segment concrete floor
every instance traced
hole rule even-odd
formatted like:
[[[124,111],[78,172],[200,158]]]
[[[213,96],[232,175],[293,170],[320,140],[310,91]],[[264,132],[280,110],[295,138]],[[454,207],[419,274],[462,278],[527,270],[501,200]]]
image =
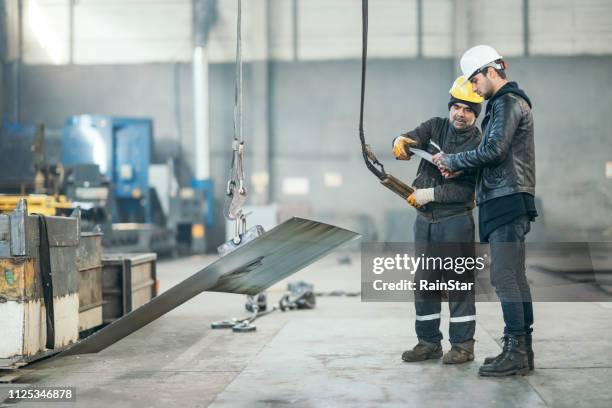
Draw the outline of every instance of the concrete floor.
[[[40,386],[72,386],[77,388],[77,403],[52,403],[52,407],[254,407],[295,406],[299,407],[362,406],[421,406],[450,407],[499,406],[612,407],[612,303],[537,303],[534,335],[537,370],[529,376],[497,379],[479,378],[476,373],[483,357],[499,353],[497,341],[502,328],[499,306],[495,303],[478,303],[476,361],[460,366],[445,366],[439,360],[416,364],[402,363],[401,352],[415,344],[413,304],[407,303],[362,303],[359,298],[319,297],[316,310],[275,313],[257,320],[257,332],[240,334],[209,329],[210,322],[244,314],[244,296],[213,293],[204,293],[99,354],[67,357],[28,367],[31,371],[19,381]],[[353,264],[340,264],[336,253],[291,277],[289,281],[304,280],[315,283],[317,292],[338,289],[358,291],[360,286],[359,255],[353,254]],[[215,258],[192,257],[159,263],[158,272],[164,290],[192,274]],[[285,280],[269,290],[270,301],[276,301],[286,288]],[[42,407],[40,403],[18,403],[19,407]],[[448,327],[448,314],[443,319],[444,333]]]

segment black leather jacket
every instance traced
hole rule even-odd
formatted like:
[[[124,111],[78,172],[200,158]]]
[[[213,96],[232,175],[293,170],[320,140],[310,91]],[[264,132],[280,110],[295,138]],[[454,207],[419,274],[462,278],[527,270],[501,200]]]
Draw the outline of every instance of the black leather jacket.
[[[479,168],[477,183],[477,201],[479,205],[491,199],[516,193],[523,192],[535,195],[535,164],[534,127],[530,101],[526,94],[513,82],[509,82],[497,92],[487,104],[486,115],[482,122],[483,138],[477,149],[448,155],[444,163],[453,171],[474,168]]]

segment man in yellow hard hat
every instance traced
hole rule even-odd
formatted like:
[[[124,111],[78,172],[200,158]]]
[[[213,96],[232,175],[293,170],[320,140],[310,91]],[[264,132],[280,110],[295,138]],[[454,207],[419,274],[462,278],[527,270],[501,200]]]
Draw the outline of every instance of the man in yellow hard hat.
[[[414,226],[414,238],[417,256],[424,252],[428,257],[438,253],[442,256],[450,255],[446,244],[452,243],[452,256],[473,256],[475,231],[473,215],[476,174],[473,170],[453,174],[453,178],[446,179],[435,165],[424,158],[420,162],[414,183],[415,191],[407,200],[409,204],[416,208],[418,213]],[[431,154],[442,152],[455,153],[476,148],[481,141],[481,134],[475,123],[480,112],[483,98],[473,92],[471,85],[462,77],[458,77],[450,90],[449,116],[431,118],[414,129],[396,138],[393,143],[393,155],[400,160],[409,160],[413,154],[410,148],[423,150]],[[426,270],[420,268],[415,275],[415,299],[416,317],[415,328],[419,343],[414,348],[403,353],[401,358],[408,363],[440,358],[443,354],[441,343],[443,337],[440,331],[441,291],[421,290],[419,282],[434,282],[443,278],[447,282],[451,279],[469,283],[474,281],[473,271],[467,271],[460,276],[453,270]],[[475,304],[472,284],[469,291],[449,291],[449,303],[450,313],[449,338],[452,348],[442,357],[445,364],[465,363],[474,359]]]

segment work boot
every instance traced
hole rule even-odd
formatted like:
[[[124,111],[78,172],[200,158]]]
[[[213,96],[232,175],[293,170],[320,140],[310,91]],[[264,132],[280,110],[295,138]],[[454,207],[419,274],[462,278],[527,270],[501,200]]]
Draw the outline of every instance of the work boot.
[[[470,341],[458,344],[452,344],[452,348],[448,352],[444,354],[443,359],[443,364],[459,364],[475,360],[474,359],[474,340],[470,340]]]
[[[525,340],[526,352],[527,353],[529,370],[534,370],[535,366],[534,365],[534,354],[532,346],[532,336],[533,335],[529,334],[525,336]],[[486,357],[484,361],[484,364],[490,364],[496,359],[500,357],[503,353],[503,352],[498,355],[499,356],[491,357]]]
[[[525,343],[525,336],[520,336],[506,335],[504,338],[504,345],[503,350],[500,356],[496,357],[488,364],[483,364],[479,370],[479,375],[484,376],[491,376],[498,377],[518,374],[525,375],[529,370],[528,360]]]
[[[439,343],[432,343],[421,340],[419,340],[418,344],[411,350],[404,351],[402,355],[402,360],[406,362],[417,362],[426,360],[431,359],[439,359],[443,355],[441,344]]]

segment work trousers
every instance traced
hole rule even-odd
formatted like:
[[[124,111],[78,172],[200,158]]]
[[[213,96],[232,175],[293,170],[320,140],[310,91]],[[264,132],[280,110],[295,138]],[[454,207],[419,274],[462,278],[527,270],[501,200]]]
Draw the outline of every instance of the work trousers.
[[[475,229],[473,217],[471,211],[439,220],[432,220],[422,215],[418,215],[414,225],[415,256],[438,257],[474,257],[474,247]],[[443,337],[440,331],[441,303],[443,295],[442,291],[420,290],[420,281],[424,279],[429,282],[454,280],[469,283],[474,283],[474,271],[470,269],[459,274],[454,270],[441,269],[427,270],[420,268],[416,271],[415,278],[416,287],[415,294],[416,317],[415,328],[417,336],[420,340],[433,343],[439,343]],[[462,290],[448,291],[448,297],[450,312],[449,337],[451,344],[460,346],[473,340],[475,329],[475,308],[474,289],[472,284],[472,289],[468,291]]]

